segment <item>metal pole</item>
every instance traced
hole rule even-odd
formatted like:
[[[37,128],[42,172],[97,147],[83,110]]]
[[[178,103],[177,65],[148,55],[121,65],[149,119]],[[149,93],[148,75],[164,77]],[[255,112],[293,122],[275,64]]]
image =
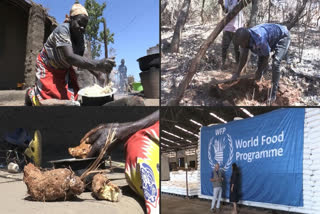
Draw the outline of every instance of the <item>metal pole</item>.
[[[185,165],[186,173],[186,198],[189,199],[188,194],[188,165],[186,161]]]

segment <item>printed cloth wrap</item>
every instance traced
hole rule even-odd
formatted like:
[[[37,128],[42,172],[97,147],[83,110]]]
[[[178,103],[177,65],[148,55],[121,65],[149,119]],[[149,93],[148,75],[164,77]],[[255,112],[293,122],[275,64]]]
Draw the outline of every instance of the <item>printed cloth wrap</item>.
[[[159,169],[159,121],[153,125],[145,129],[139,131],[129,138],[125,145],[126,157],[125,169],[125,173],[126,179],[128,183],[132,190],[145,199],[146,210],[148,214],[155,214],[159,213]]]
[[[78,86],[76,74],[73,68],[71,67],[67,69],[56,69],[46,64],[47,57],[44,49],[39,54],[37,58],[36,73],[36,82],[35,86],[28,90],[28,94],[32,102],[35,106],[39,105],[39,101],[47,99],[73,100],[77,100],[79,88]]]

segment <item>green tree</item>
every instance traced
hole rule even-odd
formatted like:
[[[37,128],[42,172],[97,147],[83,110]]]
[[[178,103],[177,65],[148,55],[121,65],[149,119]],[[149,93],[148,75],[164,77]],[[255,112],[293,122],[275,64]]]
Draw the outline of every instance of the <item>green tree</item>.
[[[104,40],[104,33],[103,28],[99,33],[99,27],[102,22],[103,18],[102,16],[103,12],[106,7],[106,2],[103,2],[101,5],[94,0],[86,0],[84,5],[87,10],[89,17],[88,26],[87,24],[86,33],[86,39],[91,42],[91,47],[92,57],[95,58],[100,56],[101,54],[101,46]],[[107,27],[107,43],[114,43],[114,33],[111,33],[109,29]]]

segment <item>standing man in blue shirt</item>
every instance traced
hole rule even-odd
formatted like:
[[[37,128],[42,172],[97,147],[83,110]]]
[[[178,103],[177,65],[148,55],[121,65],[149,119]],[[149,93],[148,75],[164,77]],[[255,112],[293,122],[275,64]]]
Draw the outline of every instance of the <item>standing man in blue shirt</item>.
[[[222,173],[219,169],[219,165],[218,162],[215,166],[215,169],[212,171],[210,181],[213,182],[213,197],[211,207],[211,211],[214,212],[216,211],[215,207],[215,203],[217,199],[217,201],[216,208],[220,211],[220,204],[222,192],[222,184],[223,180]]]
[[[126,87],[127,83],[127,67],[125,65],[125,60],[123,59],[121,59],[121,66],[120,64],[118,68],[120,80],[120,87],[119,87],[121,92],[123,92],[127,91]]]
[[[240,28],[236,31],[235,38],[235,43],[239,45],[242,49],[241,53],[240,60],[236,74],[234,74],[235,79],[239,77],[241,72],[246,66],[249,57],[249,50],[258,55],[259,57],[258,63],[258,67],[256,73],[256,80],[260,81],[264,71],[268,68],[268,62],[271,52],[274,51],[272,67],[272,86],[271,95],[268,99],[268,103],[270,104],[276,100],[276,94],[278,87],[280,76],[280,65],[281,61],[286,54],[288,50],[291,41],[289,32],[286,27],[278,24],[270,24],[261,24],[254,27],[248,29],[244,28]]]

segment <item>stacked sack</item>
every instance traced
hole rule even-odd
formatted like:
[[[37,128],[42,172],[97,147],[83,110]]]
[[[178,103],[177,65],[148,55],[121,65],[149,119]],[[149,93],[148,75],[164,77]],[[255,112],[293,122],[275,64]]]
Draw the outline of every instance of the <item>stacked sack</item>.
[[[305,120],[304,141],[303,166],[303,194],[304,204],[303,209],[308,213],[312,213],[316,214],[320,213],[320,110],[316,108],[306,108]]]
[[[179,195],[186,195],[186,172],[182,170],[171,172],[170,173],[170,181],[162,181],[161,184],[161,190],[162,192],[174,194]],[[194,170],[192,171],[188,171],[188,194],[189,196],[193,196],[198,194],[198,188],[199,184],[198,177],[199,172],[198,170]]]

